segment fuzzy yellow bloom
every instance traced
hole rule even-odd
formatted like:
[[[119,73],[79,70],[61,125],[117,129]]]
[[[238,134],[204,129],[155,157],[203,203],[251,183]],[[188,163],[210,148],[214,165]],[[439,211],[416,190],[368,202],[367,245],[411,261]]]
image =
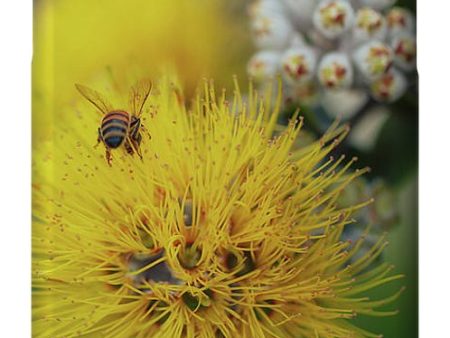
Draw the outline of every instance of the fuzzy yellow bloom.
[[[397,298],[400,292],[382,300],[368,300],[367,291],[399,278],[391,273],[392,267],[385,262],[374,266],[374,262],[387,243],[383,237],[365,255],[352,260],[364,242],[364,237],[354,243],[340,241],[341,233],[352,220],[352,214],[371,201],[355,205],[337,207],[338,200],[348,184],[367,170],[350,170],[354,160],[329,158],[329,154],[348,132],[348,128],[335,125],[318,141],[293,151],[303,121],[295,117],[286,128],[277,127],[280,93],[276,102],[271,102],[271,94],[259,99],[250,86],[247,100],[242,99],[237,83],[233,96],[228,100],[224,92],[216,93],[212,84],[206,83],[193,102],[185,102],[178,82],[168,77],[153,83],[153,89],[143,109],[140,148],[143,158],[128,154],[125,148],[112,149],[112,162],[110,167],[104,157],[104,145],[93,148],[102,116],[89,102],[80,96],[73,106],[66,109],[52,143],[40,149],[35,155],[33,250],[33,328],[35,337],[371,337],[377,336],[353,325],[351,320],[357,315],[385,316],[395,313],[382,308]],[[99,81],[87,84],[104,95],[114,107],[128,111],[127,92]]]

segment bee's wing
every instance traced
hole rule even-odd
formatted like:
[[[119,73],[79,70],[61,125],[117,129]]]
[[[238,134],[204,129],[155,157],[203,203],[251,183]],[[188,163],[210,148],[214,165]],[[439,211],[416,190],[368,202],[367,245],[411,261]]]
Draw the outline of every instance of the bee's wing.
[[[150,94],[152,88],[152,84],[150,80],[146,79],[137,82],[131,89],[130,92],[129,104],[131,108],[131,114],[139,118],[142,113],[143,108]]]
[[[96,91],[85,86],[79,84],[75,84],[75,86],[82,96],[88,100],[90,102],[99,110],[103,113],[106,114],[112,111],[114,109],[113,108],[109,102],[102,95]]]

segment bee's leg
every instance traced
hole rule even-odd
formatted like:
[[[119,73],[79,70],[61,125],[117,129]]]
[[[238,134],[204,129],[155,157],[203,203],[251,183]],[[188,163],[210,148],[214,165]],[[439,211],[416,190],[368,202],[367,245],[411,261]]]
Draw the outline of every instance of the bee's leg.
[[[128,153],[132,155],[132,154],[137,153],[141,160],[142,160],[142,155],[140,151],[139,142],[140,144],[139,138],[137,138],[137,140],[133,138],[128,138],[126,144],[124,145],[126,145]],[[129,151],[128,149],[129,146]]]
[[[130,141],[127,139],[124,144],[126,150],[128,154],[133,155],[134,151]]]
[[[132,139],[133,147],[136,151],[136,152],[142,161],[143,157],[140,148],[140,144],[142,140],[142,135],[138,132],[136,136]]]
[[[140,148],[139,144],[136,143],[135,146],[136,152],[142,161],[143,158]]]
[[[138,133],[135,138],[134,140],[137,145],[140,146],[142,140],[142,136],[141,133]]]
[[[105,157],[109,166],[111,166],[111,164],[112,158],[110,149],[107,146],[105,152]]]
[[[99,127],[98,129],[98,135],[97,142],[94,146],[94,148],[97,148],[100,142],[101,143],[103,140],[101,135],[101,131]]]

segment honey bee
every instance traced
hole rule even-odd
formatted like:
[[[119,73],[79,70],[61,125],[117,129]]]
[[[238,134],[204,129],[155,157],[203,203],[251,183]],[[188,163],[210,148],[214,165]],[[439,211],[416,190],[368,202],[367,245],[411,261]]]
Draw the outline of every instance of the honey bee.
[[[78,84],[75,85],[80,94],[96,107],[103,115],[98,132],[97,145],[102,141],[106,149],[105,157],[109,165],[111,165],[111,149],[116,149],[123,145],[128,154],[132,155],[136,152],[142,160],[142,155],[140,149],[140,145],[142,138],[140,131],[143,127],[140,118],[145,104],[150,94],[152,86],[150,81],[145,80],[139,82],[131,88],[129,96],[129,112],[121,109],[116,109],[98,92],[85,86]]]

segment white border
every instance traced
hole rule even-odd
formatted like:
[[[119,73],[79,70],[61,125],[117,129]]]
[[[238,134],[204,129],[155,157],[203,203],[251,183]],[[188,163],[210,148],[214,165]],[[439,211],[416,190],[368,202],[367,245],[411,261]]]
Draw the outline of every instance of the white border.
[[[420,168],[419,203],[420,207],[419,216],[419,252],[420,256],[419,267],[419,275],[420,337],[441,337],[448,336],[450,293],[450,262],[449,258],[450,242],[450,153],[449,149],[450,131],[450,36],[450,3],[446,1],[432,1],[418,0],[418,50],[420,94]]]
[[[1,324],[0,328],[2,337],[31,337],[31,332],[31,214],[31,75],[32,39],[32,1],[1,1],[0,6],[0,116],[0,169],[0,190],[1,194],[0,213],[0,237],[1,243],[0,284]]]
[[[30,116],[31,106],[32,6],[31,1],[2,1],[0,5],[0,96],[1,100],[0,167],[0,189],[2,197],[0,206],[1,248],[0,282],[1,298],[1,334],[6,337],[31,337],[30,266],[30,216],[31,120]],[[420,299],[420,337],[441,337],[448,332],[450,297],[449,251],[450,245],[450,153],[448,145],[450,138],[450,36],[450,2],[418,0],[418,33],[420,92]]]

